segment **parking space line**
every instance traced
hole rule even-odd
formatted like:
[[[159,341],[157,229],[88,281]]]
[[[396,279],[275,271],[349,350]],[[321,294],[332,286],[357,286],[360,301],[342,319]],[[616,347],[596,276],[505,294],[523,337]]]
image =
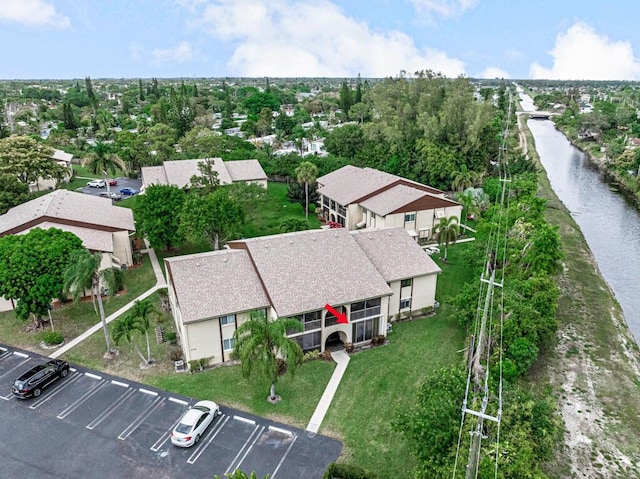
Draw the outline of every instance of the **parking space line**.
[[[6,396],[0,396],[0,399],[7,400],[7,401],[11,399],[13,395],[13,392],[12,392]]]
[[[114,380],[111,380],[111,382],[112,384],[128,388],[129,386],[129,384]]]
[[[224,427],[230,418],[231,417],[223,415],[219,417],[218,421],[214,427],[209,433],[209,436],[205,436],[206,443],[204,440],[200,442],[193,454],[188,458],[187,463],[190,464],[194,464],[207,447],[209,446]]]
[[[106,382],[101,380],[95,384],[86,392],[79,398],[66,408],[57,415],[57,419],[64,419],[83,402],[97,392]]]
[[[294,434],[292,431],[286,430],[278,427],[272,426],[271,425],[267,428],[271,431],[279,432],[286,435],[293,436]]]
[[[101,376],[97,375],[87,372],[85,372],[84,375],[91,378],[99,380],[103,379],[102,378]]]
[[[135,431],[144,420],[156,409],[162,404],[166,398],[158,397],[157,393],[154,393],[156,397],[150,405],[126,428],[122,431],[118,437],[119,440],[124,440]],[[154,392],[139,389],[140,391],[144,391],[150,394]]]
[[[177,421],[174,423],[168,431],[162,434],[162,435],[150,448],[151,451],[156,452],[169,440],[172,432],[178,424],[183,415],[181,414]],[[169,401],[173,398],[169,397]]]
[[[255,421],[250,419],[235,415],[234,415],[233,419],[253,425],[257,424],[256,423]]]
[[[129,388],[113,403],[98,416],[91,421],[85,428],[92,430],[111,414],[117,407],[121,404],[130,396],[136,391]]]
[[[158,393],[156,392],[141,388],[139,388],[139,391],[143,393],[151,395],[158,396]]]
[[[8,350],[0,348],[1,349],[2,349],[2,353],[0,355],[0,360],[1,360],[11,355],[12,353],[9,351]]]
[[[264,425],[257,435],[254,434],[261,428],[257,424],[251,434],[237,454],[225,472],[225,474],[233,473],[239,467],[242,462],[261,434],[265,428]],[[238,463],[234,468],[234,465],[238,459],[242,454],[242,457]],[[255,439],[247,449],[247,447],[252,438]]]
[[[279,462],[274,471],[269,477],[272,479],[275,479],[276,475],[280,468],[283,463],[290,452],[292,448],[298,437],[296,434],[290,433],[293,437],[291,443],[285,452],[285,453]]]
[[[3,377],[7,375],[11,372],[21,367],[28,362],[29,362],[30,359],[27,355],[25,359],[17,365],[0,375],[0,377]],[[18,354],[14,352],[13,354]],[[24,355],[21,356],[24,357]]]
[[[172,402],[184,405],[188,405],[188,402],[183,400],[178,399],[173,397],[169,397],[168,400]]]
[[[54,391],[49,393],[44,397],[39,399],[29,406],[30,409],[35,409],[41,405],[47,402],[53,398],[61,391],[72,384],[76,381],[82,376],[79,375],[75,375],[69,378],[60,386],[55,387]]]
[[[20,357],[27,358],[30,356],[27,354],[15,351],[14,350],[13,354]]]

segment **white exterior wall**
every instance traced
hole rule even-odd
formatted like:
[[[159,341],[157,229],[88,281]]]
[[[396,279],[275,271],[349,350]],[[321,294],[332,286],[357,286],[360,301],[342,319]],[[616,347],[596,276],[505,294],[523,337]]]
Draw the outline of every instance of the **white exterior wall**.
[[[121,264],[125,264],[129,266],[133,264],[132,252],[132,248],[131,241],[129,236],[128,231],[124,230],[123,231],[113,232],[113,246],[114,250],[113,253],[115,257],[119,260]]]
[[[419,311],[423,308],[434,306],[437,281],[437,274],[433,274],[414,278],[412,278],[412,285],[407,287],[401,288],[401,281],[391,282],[390,287],[393,292],[389,306],[389,316],[393,316],[399,313],[406,313],[414,311]],[[407,298],[411,298],[411,307],[400,310],[400,300]]]
[[[345,227],[349,230],[353,230],[357,229],[356,224],[362,220],[362,208],[357,204],[355,203],[350,205],[346,206],[346,222]]]
[[[222,362],[222,356],[219,321],[217,318],[185,324],[187,341],[189,348],[189,352],[184,351],[184,344],[183,349],[185,356],[188,356],[188,360],[195,360],[205,358],[211,358],[211,363],[217,363]]]

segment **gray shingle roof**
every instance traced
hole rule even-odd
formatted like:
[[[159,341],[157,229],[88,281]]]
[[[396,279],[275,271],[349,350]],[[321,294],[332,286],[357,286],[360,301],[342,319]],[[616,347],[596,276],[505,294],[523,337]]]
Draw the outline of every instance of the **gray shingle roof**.
[[[113,253],[113,233],[108,231],[104,231],[88,228],[80,227],[52,222],[44,222],[22,231],[18,234],[27,234],[31,229],[38,228],[44,229],[57,228],[75,234],[82,242],[83,246],[92,251]]]
[[[391,294],[390,288],[346,229],[331,229],[329,230],[315,230],[241,240],[230,243],[231,248],[244,246],[249,252],[278,315],[282,317],[324,308],[325,304],[338,305]]]
[[[148,186],[153,184],[160,185],[165,185],[169,184],[165,171],[164,166],[153,166],[149,167],[141,167],[142,181],[143,185]]]
[[[180,188],[188,187],[190,184],[191,177],[200,175],[201,174],[198,168],[199,163],[205,161],[205,159],[192,159],[188,160],[164,161],[162,166],[150,167],[142,167],[143,184],[147,186],[151,184],[167,184],[174,185]],[[214,170],[218,172],[218,178],[221,184],[228,184],[232,183],[232,179],[228,171],[224,161],[220,158],[211,158],[214,163]],[[164,171],[158,171],[159,167]]]
[[[258,160],[253,159],[251,160],[246,160],[226,161],[224,163],[233,182],[262,180],[266,180],[267,176]]]
[[[93,225],[108,229],[135,231],[133,214],[130,209],[112,205],[111,199],[65,190],[57,190],[12,208],[5,214],[0,217],[0,235],[8,231],[30,222],[38,221],[41,217],[43,221],[55,219],[65,222],[71,222],[78,223],[89,228]]]
[[[372,193],[400,179],[399,177],[377,170],[369,168],[360,168],[348,165],[321,177],[317,180],[319,185],[318,192],[338,202],[344,206],[348,205],[367,195]]]
[[[376,215],[384,216],[416,200],[428,195],[426,192],[404,185],[397,185],[374,196],[361,202],[360,206],[375,213]]]
[[[403,228],[383,228],[381,229],[367,229],[350,232],[354,239],[378,271],[387,282],[433,274],[440,273],[441,269]]]
[[[222,250],[213,252],[169,258],[165,259],[177,295],[182,318],[185,323],[239,312],[268,307],[269,302],[247,252],[240,250]]]

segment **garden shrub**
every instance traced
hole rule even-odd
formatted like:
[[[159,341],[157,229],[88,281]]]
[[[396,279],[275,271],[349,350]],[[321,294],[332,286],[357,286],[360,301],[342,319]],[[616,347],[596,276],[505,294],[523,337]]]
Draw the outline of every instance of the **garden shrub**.
[[[370,471],[354,465],[343,463],[330,463],[323,475],[323,479],[376,479],[376,475]]]
[[[320,356],[320,354],[319,350],[315,349],[304,353],[303,360],[305,362],[313,360],[317,360]]]
[[[183,359],[183,353],[181,348],[179,347],[174,347],[169,350],[169,357],[171,361],[178,361]]]
[[[64,340],[63,336],[61,333],[54,331],[49,331],[45,333],[44,333],[42,341],[47,345],[57,345],[61,344]]]

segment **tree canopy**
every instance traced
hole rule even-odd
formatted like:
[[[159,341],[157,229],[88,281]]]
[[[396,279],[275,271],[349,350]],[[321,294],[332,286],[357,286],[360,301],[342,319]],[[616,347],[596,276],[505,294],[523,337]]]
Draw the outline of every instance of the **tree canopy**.
[[[146,189],[145,194],[136,197],[135,210],[138,222],[138,227],[148,239],[152,247],[157,248],[168,249],[179,245],[183,240],[180,228],[180,217],[179,213],[182,209],[185,199],[185,192],[178,187],[167,185],[151,185]]]

